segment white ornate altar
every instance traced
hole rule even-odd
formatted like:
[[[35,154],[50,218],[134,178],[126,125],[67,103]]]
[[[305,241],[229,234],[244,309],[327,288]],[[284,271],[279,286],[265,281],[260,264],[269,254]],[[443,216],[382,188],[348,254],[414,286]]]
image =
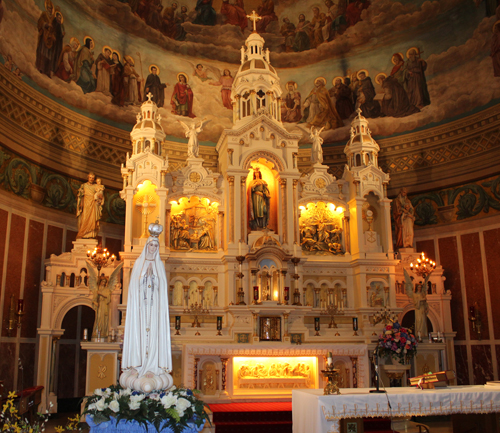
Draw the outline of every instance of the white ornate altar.
[[[430,390],[421,390],[413,388],[387,388],[387,394],[370,394],[368,388],[360,389],[343,389],[341,395],[335,395],[323,396],[323,389],[309,390],[294,390],[292,393],[293,433],[338,433],[341,419],[353,418],[422,416],[464,414],[484,414],[500,412],[500,387],[476,386],[462,386]]]

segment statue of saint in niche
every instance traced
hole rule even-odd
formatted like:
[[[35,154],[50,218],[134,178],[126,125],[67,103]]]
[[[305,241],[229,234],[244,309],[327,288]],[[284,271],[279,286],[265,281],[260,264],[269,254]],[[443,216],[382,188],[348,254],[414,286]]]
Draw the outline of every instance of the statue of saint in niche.
[[[77,213],[78,229],[77,239],[95,239],[99,232],[99,221],[102,215],[102,208],[104,200],[103,191],[104,187],[99,180],[96,184],[96,175],[92,172],[88,174],[88,182],[82,184],[78,192],[77,203]]]
[[[267,183],[262,178],[262,174],[259,168],[254,168],[254,176],[249,188],[250,192],[249,209],[249,219],[251,230],[258,230],[266,228],[269,222],[270,216],[270,203],[271,195]]]

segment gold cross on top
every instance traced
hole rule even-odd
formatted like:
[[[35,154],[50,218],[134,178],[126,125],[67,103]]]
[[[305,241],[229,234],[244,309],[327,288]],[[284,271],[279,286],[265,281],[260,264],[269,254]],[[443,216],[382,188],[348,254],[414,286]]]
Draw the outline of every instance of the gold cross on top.
[[[256,32],[256,23],[257,21],[262,19],[255,11],[254,9],[252,12],[252,14],[246,16],[252,21],[253,21],[253,32]]]

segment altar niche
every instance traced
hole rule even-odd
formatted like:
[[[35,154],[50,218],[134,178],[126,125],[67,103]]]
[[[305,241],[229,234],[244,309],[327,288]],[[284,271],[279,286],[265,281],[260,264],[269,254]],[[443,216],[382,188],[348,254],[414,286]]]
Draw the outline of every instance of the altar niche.
[[[343,222],[344,210],[343,208],[332,203],[326,203],[321,200],[315,203],[311,202],[300,206],[299,226],[300,230],[300,243],[302,251],[306,254],[327,255],[343,255],[345,252],[345,246]]]
[[[183,197],[176,201],[171,201],[170,238],[170,246],[171,250],[183,251],[204,252],[217,251],[217,226],[218,204],[216,201],[211,202],[209,198],[193,196],[192,198]]]
[[[132,232],[132,238],[142,238],[147,239],[149,235],[147,228],[150,223],[154,223],[156,219],[158,219],[160,207],[160,199],[156,191],[157,186],[149,180],[146,180],[137,186],[137,192],[133,198],[133,209]]]
[[[262,158],[257,162],[252,162],[246,181],[247,201],[247,218],[249,231],[264,231],[269,230],[278,233],[277,212],[279,200],[278,194],[277,179],[278,173],[273,169],[274,164]]]

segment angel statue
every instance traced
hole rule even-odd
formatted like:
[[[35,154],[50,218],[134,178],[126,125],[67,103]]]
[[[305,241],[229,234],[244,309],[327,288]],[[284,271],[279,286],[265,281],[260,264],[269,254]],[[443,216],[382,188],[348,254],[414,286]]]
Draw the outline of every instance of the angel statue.
[[[128,387],[136,391],[148,393],[154,390],[166,390],[172,387],[173,379],[171,375],[172,367],[171,345],[167,278],[164,264],[160,256],[159,250],[160,246],[159,237],[163,230],[163,226],[155,223],[148,226],[150,235],[142,252],[135,262],[131,273],[128,294],[124,338],[122,358],[122,373],[120,377],[120,383],[124,388]]]
[[[413,302],[415,310],[415,326],[414,335],[425,336],[428,334],[427,321],[427,316],[429,309],[426,296],[427,296],[427,283],[430,275],[426,276],[423,283],[421,281],[415,285],[415,289],[414,290],[413,277],[409,276],[408,272],[404,268],[405,285],[406,293]]]
[[[311,126],[310,133],[310,138],[312,142],[311,161],[315,164],[317,163],[321,164],[323,161],[323,152],[322,147],[323,139],[319,136],[325,127],[324,126],[320,129],[316,128],[315,130],[314,126]]]
[[[188,157],[193,158],[199,158],[199,144],[198,135],[202,130],[205,125],[207,124],[212,120],[203,119],[200,123],[198,127],[196,127],[196,123],[194,120],[190,127],[184,122],[178,119],[178,122],[183,126],[185,133],[185,137],[189,138],[188,145]]]
[[[109,329],[111,294],[116,287],[120,287],[120,281],[119,277],[123,262],[116,267],[109,278],[104,276],[104,274],[98,275],[97,271],[88,260],[88,273],[89,277],[88,282],[89,287],[93,295],[92,302],[93,308],[95,311],[95,320],[92,334],[92,338],[95,342],[98,339],[106,339],[109,333]]]

